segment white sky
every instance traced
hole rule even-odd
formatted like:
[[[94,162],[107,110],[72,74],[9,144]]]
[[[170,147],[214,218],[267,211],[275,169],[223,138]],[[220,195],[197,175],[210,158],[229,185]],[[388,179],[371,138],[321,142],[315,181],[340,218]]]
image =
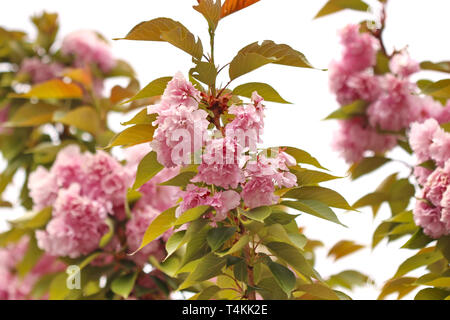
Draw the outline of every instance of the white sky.
[[[249,43],[266,39],[288,44],[305,54],[315,67],[324,68],[339,54],[336,31],[351,22],[357,23],[367,17],[365,13],[344,12],[316,20],[311,20],[326,0],[263,0],[251,7],[224,19],[217,30],[216,61],[222,65],[230,61],[238,50]],[[255,81],[270,83],[285,99],[294,103],[290,106],[268,103],[264,141],[267,146],[290,145],[305,149],[317,158],[336,175],[346,175],[347,165],[330,149],[330,143],[336,123],[320,121],[339,106],[329,92],[326,72],[269,65],[239,79],[234,85]],[[181,22],[192,32],[202,37],[204,48],[208,47],[207,29],[203,17],[190,7],[197,1],[191,0],[129,0],[125,1],[89,0],[68,1],[54,0],[16,0],[5,3],[0,13],[0,25],[9,28],[15,28],[32,32],[33,28],[28,17],[44,10],[60,13],[61,29],[60,36],[79,29],[95,29],[110,39],[124,36],[137,23],[159,17],[169,17]],[[366,209],[360,213],[343,213],[339,215],[346,228],[306,215],[299,217],[300,224],[306,226],[306,233],[309,237],[322,240],[328,247],[319,251],[317,268],[324,277],[348,268],[362,271],[372,276],[380,287],[384,281],[394,274],[399,264],[414,251],[399,250],[405,239],[387,245],[384,241],[373,251],[366,249],[337,262],[324,258],[330,246],[340,239],[353,240],[370,246],[373,231],[382,219],[388,217],[388,209],[383,207],[377,219],[373,220],[370,210]],[[448,16],[450,0],[390,0],[385,38],[388,49],[402,48],[408,44],[411,56],[417,60],[449,60],[450,45],[443,33],[450,28]],[[191,59],[187,54],[165,43],[121,41],[114,41],[112,45],[115,55],[130,62],[136,70],[142,86],[158,77],[169,76],[181,71],[186,74],[191,65]],[[402,166],[390,165],[373,174],[351,183],[348,179],[323,184],[340,192],[352,203],[363,195],[374,190],[380,181],[391,173],[402,170]],[[375,299],[379,292],[377,288],[369,286],[355,290],[351,295],[355,299]],[[112,117],[115,129],[120,130],[120,118]],[[0,215],[0,229],[6,226]],[[16,192],[10,189],[8,193],[13,198]],[[421,77],[436,77],[436,75],[422,74]],[[399,151],[391,156],[404,157]],[[1,210],[3,218],[10,215]]]

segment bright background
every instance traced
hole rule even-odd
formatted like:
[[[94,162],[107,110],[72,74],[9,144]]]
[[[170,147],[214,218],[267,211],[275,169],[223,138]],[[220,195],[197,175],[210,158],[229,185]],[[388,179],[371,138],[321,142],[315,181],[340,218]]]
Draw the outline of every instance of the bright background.
[[[285,43],[304,53],[313,65],[319,68],[325,68],[340,54],[336,31],[349,23],[357,23],[367,18],[370,14],[347,11],[316,20],[312,19],[327,0],[262,0],[249,8],[225,18],[221,23],[216,33],[216,62],[222,65],[230,61],[239,49],[252,42],[268,39],[280,43]],[[270,83],[291,105],[267,103],[265,135],[265,146],[291,145],[307,150],[336,175],[345,176],[348,167],[329,146],[337,123],[321,120],[339,106],[328,90],[327,72],[268,65],[251,74],[238,79],[234,85],[254,81]],[[204,47],[208,47],[207,28],[203,17],[190,7],[197,1],[191,0],[129,0],[125,1],[89,0],[66,1],[56,0],[14,0],[7,3],[0,12],[0,26],[19,29],[35,34],[29,17],[44,10],[59,13],[61,25],[60,36],[79,29],[92,29],[100,32],[108,39],[123,37],[137,23],[159,17],[170,17],[181,22],[192,32],[202,38]],[[406,240],[401,239],[388,245],[383,241],[373,252],[370,247],[372,233],[381,220],[389,216],[388,207],[383,207],[375,221],[369,209],[354,213],[340,213],[339,217],[348,229],[307,215],[300,216],[299,221],[308,237],[325,241],[326,247],[318,251],[317,268],[324,277],[346,269],[359,270],[371,276],[377,284],[356,289],[351,295],[353,299],[375,299],[384,281],[392,276],[401,262],[413,253],[399,248]],[[419,61],[427,60],[440,61],[449,59],[450,44],[443,36],[443,30],[450,30],[450,0],[391,0],[389,4],[385,39],[388,49],[408,47],[412,57]],[[191,57],[166,43],[122,41],[113,41],[112,47],[116,57],[125,59],[135,68],[142,86],[158,77],[169,76],[181,70],[185,75],[191,66]],[[405,170],[401,165],[392,164],[352,183],[347,179],[325,183],[324,186],[336,189],[351,203],[372,190],[390,173]],[[326,258],[327,250],[340,239],[354,240],[369,247],[356,254],[335,262]],[[22,211],[18,208],[13,210],[0,209],[0,231],[8,227],[4,219],[19,215]],[[114,130],[121,130],[119,116],[114,116],[110,119]],[[7,199],[14,201],[17,197],[17,191],[12,187],[7,190]],[[392,153],[392,157],[406,159],[402,151]],[[419,77],[435,78],[437,75],[421,73]],[[23,179],[18,175],[15,180],[17,184]],[[1,160],[0,169],[6,167]],[[378,1],[367,1],[376,5]]]

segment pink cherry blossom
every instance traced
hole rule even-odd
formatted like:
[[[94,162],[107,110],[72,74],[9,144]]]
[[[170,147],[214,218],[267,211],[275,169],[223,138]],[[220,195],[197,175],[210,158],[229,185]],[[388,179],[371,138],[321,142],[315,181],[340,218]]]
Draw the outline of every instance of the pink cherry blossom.
[[[69,34],[64,38],[61,48],[61,52],[66,55],[75,55],[75,64],[79,67],[83,67],[92,64],[96,64],[102,71],[106,73],[112,70],[116,64],[116,61],[112,54],[110,46],[93,31],[87,30],[79,30],[81,31],[76,31]]]
[[[403,77],[407,77],[419,71],[420,71],[420,66],[418,62],[412,59],[407,51],[403,49],[403,51],[394,55],[390,60],[389,66],[391,71],[395,74]]]
[[[348,163],[352,163],[360,161],[363,157],[366,151],[371,151],[375,153],[383,153],[393,148],[396,144],[396,138],[391,135],[380,134],[374,129],[367,125],[362,118],[358,118],[348,119],[350,120],[343,120],[339,122],[340,127],[334,137],[332,146],[334,150],[338,151],[341,155]]]
[[[210,185],[214,185],[228,189],[229,188],[236,188],[238,184],[244,182],[244,175],[241,169],[240,164],[241,149],[239,145],[234,141],[227,138],[213,139],[207,146],[200,165],[198,168],[198,174],[190,181],[195,182],[204,182]]]
[[[67,256],[73,258],[88,254],[98,247],[100,239],[107,232],[108,227],[105,221],[107,212],[103,205],[97,201],[80,195],[80,185],[74,184],[67,189],[61,190],[55,202],[52,213],[53,217],[47,225],[45,231],[37,230],[36,235],[39,247],[48,253],[55,256]]]
[[[55,78],[60,75],[64,68],[62,64],[56,63],[46,63],[37,57],[27,58],[23,60],[19,70],[19,74],[27,74],[30,78],[32,83],[35,84],[47,81]]]
[[[200,91],[195,88],[191,83],[186,80],[181,72],[178,72],[168,84],[163,94],[162,99],[162,103],[167,105],[177,107],[175,106],[183,105],[189,108],[197,108],[199,102],[201,98]]]
[[[446,132],[443,129],[439,128],[437,129],[433,136],[433,141],[430,147],[430,156],[438,165],[443,166],[447,161],[450,157],[450,133]]]
[[[416,88],[406,79],[399,79],[389,74],[381,78],[383,91],[376,101],[375,101],[368,107],[367,112],[370,124],[376,128],[378,127],[383,130],[394,131],[400,131],[409,127],[410,123],[418,120],[420,115],[421,103],[421,99],[419,96],[412,94]]]
[[[352,72],[359,72],[376,64],[376,53],[379,48],[379,44],[378,40],[368,33],[361,33],[359,30],[359,25],[348,25],[339,32],[341,45],[343,46],[342,59],[342,65],[345,70]]]
[[[357,73],[350,72],[345,69],[340,62],[332,62],[329,68],[329,83],[330,91],[336,95],[337,100],[342,106],[347,105],[357,100],[363,100],[368,102],[372,102],[380,95],[381,91],[379,77],[375,76],[368,71],[365,71]]]
[[[419,162],[424,162],[430,159],[430,147],[433,141],[434,134],[439,130],[439,123],[434,119],[429,119],[422,123],[416,122],[412,124],[409,134],[409,142],[411,147]]]
[[[274,195],[275,187],[274,183],[270,177],[254,177],[244,185],[241,195],[244,202],[247,207],[252,208],[271,205],[277,202],[279,198]]]
[[[441,220],[440,209],[436,207],[432,207],[424,201],[418,200],[414,209],[414,220],[417,225],[423,228],[424,233],[431,237],[436,239],[440,237],[449,233],[450,229],[446,229],[445,224]]]

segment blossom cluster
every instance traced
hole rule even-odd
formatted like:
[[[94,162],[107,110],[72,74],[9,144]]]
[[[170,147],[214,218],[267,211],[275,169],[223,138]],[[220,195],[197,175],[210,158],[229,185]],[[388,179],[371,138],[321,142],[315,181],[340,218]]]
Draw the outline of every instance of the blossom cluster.
[[[99,248],[99,242],[109,229],[106,219],[121,221],[127,218],[125,207],[127,196],[127,191],[131,186],[136,174],[137,164],[150,149],[144,146],[136,148],[127,152],[127,164],[123,165],[107,153],[98,150],[95,154],[86,152],[82,154],[77,146],[72,145],[61,150],[50,170],[40,167],[30,175],[29,184],[30,193],[37,211],[48,207],[52,207],[52,217],[45,230],[36,231],[38,246],[46,252],[55,256],[67,256],[73,258],[88,254]],[[168,169],[159,173],[157,177],[144,184],[139,190],[143,196],[134,205],[131,211],[131,216],[125,224],[126,245],[131,252],[135,251],[139,246],[146,229],[152,220],[162,211],[173,205],[177,198],[177,188],[160,186],[156,185],[176,175],[176,169]],[[152,245],[147,247],[136,256],[130,257],[140,264],[145,264],[150,254],[162,259],[164,255],[164,247],[158,240]],[[113,254],[121,250],[122,245],[118,239],[113,239],[104,250]]]
[[[383,74],[377,74],[374,68],[377,62],[377,56],[380,45],[378,40],[369,33],[361,33],[358,25],[349,25],[340,32],[341,42],[343,49],[342,58],[337,61],[333,61],[330,67],[330,89],[335,95],[341,106],[346,106],[360,99],[368,104],[364,114],[359,114],[349,119],[341,120],[339,131],[335,136],[334,148],[341,153],[346,161],[352,163],[361,160],[367,150],[376,153],[383,153],[393,148],[397,143],[396,135],[409,128],[410,124],[417,121],[421,122],[429,118],[433,118],[442,123],[450,121],[450,105],[444,107],[438,102],[429,97],[419,96],[417,85],[410,80],[410,76],[420,70],[419,64],[410,58],[406,51],[399,52],[392,56],[389,62],[390,72]]]
[[[444,235],[450,234],[450,133],[445,132],[439,125],[435,119],[429,119],[422,123],[414,123],[411,127],[409,135],[409,140],[412,148],[420,164],[415,169],[416,178],[423,187],[419,192],[414,210],[415,223],[424,229],[424,233],[433,238],[438,238]],[[430,161],[437,167],[433,170],[423,167],[423,164]]]
[[[211,107],[196,88],[178,73],[168,84],[159,104],[149,107],[149,113],[157,113],[156,123],[157,127],[151,147],[157,152],[158,162],[169,168],[179,164],[188,164],[194,154],[201,154],[197,172],[181,195],[183,199],[176,211],[177,217],[189,209],[202,205],[211,206],[216,212],[207,214],[214,224],[227,218],[229,212],[240,206],[242,200],[245,208],[254,208],[276,203],[279,199],[274,193],[277,188],[296,186],[297,177],[289,171],[289,167],[296,164],[295,159],[283,151],[277,152],[275,158],[256,152],[256,143],[260,142],[264,124],[264,112],[263,99],[254,91],[250,104],[220,106],[234,118],[219,128],[211,119],[207,111]],[[212,132],[207,132],[211,124],[216,125]],[[182,158],[189,160],[186,162],[173,161]],[[185,154],[180,157],[179,150],[185,150]]]
[[[0,248],[0,300],[20,300],[29,299],[32,292],[33,287],[40,278],[45,275],[63,270],[65,268],[64,264],[53,257],[47,254],[42,255],[32,269],[21,277],[18,273],[18,267],[25,255],[28,249],[30,241],[28,237],[23,237],[18,243],[11,244],[4,248]]]

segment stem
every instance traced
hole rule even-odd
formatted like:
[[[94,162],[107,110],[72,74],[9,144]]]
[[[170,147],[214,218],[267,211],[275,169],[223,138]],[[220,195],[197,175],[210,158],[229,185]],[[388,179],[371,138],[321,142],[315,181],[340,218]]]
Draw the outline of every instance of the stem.
[[[254,272],[253,268],[252,257],[250,247],[248,244],[245,249],[245,253],[247,261],[248,284],[249,286],[254,287],[255,287],[254,276]],[[252,291],[248,293],[248,300],[256,300],[256,294],[254,290],[252,290]]]
[[[210,62],[213,66],[215,68],[216,68],[215,63],[214,53],[215,47],[215,32],[214,30],[210,28],[209,30],[210,40],[211,53]],[[213,95],[215,95],[216,88],[216,78],[215,78],[210,88],[212,96]]]

